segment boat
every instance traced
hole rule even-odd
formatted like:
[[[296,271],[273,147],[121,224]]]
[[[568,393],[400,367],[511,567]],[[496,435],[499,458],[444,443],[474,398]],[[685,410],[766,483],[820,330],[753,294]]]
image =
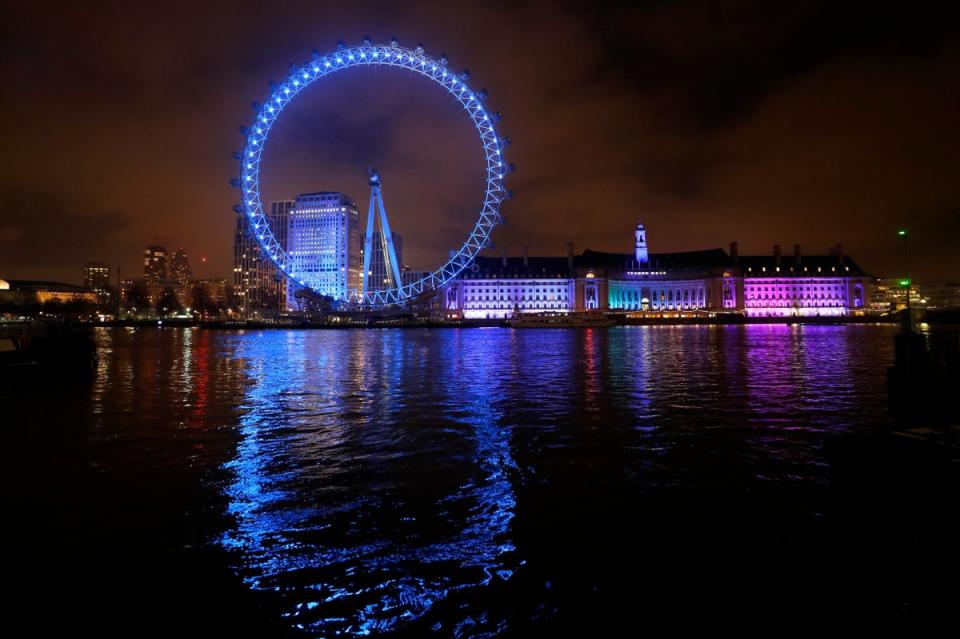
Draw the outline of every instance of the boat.
[[[578,327],[608,327],[616,325],[616,321],[601,312],[582,311],[569,313],[549,312],[520,314],[508,320],[508,326],[515,328],[555,328]]]

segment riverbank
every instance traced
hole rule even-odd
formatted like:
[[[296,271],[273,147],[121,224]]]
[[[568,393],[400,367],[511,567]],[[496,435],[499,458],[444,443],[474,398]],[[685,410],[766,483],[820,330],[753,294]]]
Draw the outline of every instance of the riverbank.
[[[10,382],[31,380],[40,375],[47,377],[60,376],[71,378],[89,378],[96,370],[97,354],[92,331],[89,326],[63,325],[34,325],[22,324],[12,325],[0,324],[0,379]]]
[[[198,327],[214,329],[328,329],[401,328],[460,328],[509,327],[509,321],[504,319],[467,319],[453,320],[421,319],[402,316],[345,316],[328,316],[323,319],[294,319],[268,320],[218,319],[204,320],[187,318],[143,319],[85,323],[77,326],[94,327],[123,327],[132,328],[155,327]],[[897,324],[899,320],[894,316],[751,318],[736,314],[682,317],[667,317],[653,316],[637,317],[609,314],[618,326],[651,325],[723,325],[780,324],[795,325]]]

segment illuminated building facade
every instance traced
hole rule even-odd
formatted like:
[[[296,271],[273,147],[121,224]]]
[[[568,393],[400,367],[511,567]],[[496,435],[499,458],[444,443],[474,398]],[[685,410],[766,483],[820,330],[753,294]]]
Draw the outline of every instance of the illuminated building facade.
[[[263,253],[259,244],[249,231],[249,222],[245,216],[238,215],[234,235],[234,255],[233,284],[240,307],[238,311],[245,316],[257,316],[281,310],[285,303],[287,286],[285,278],[280,276],[278,269]],[[270,203],[270,215],[266,218],[282,247],[286,248],[290,212],[294,205],[294,200],[283,200]]]
[[[238,311],[242,316],[257,315],[270,306],[269,271],[268,260],[263,256],[261,246],[251,237],[248,220],[243,216],[237,216],[234,234],[234,255],[233,280],[239,307]]]
[[[270,213],[268,222],[275,237],[278,241],[281,247],[285,250],[288,245],[288,237],[290,214],[295,205],[295,200],[279,200],[270,203]]]
[[[350,294],[359,290],[361,285],[361,264],[359,214],[354,202],[344,194],[335,192],[320,192],[299,195],[289,215],[287,252],[291,278],[308,286],[318,293],[339,300],[346,300]],[[288,286],[287,302],[289,308],[297,308],[295,296],[297,287],[292,281]]]
[[[295,200],[282,200],[270,202],[270,214],[267,220],[282,249],[286,250],[288,246],[288,239],[290,214],[295,204]],[[278,310],[285,310],[288,287],[288,280],[270,260],[265,260],[267,280],[264,284],[269,287],[270,292],[271,308]]]
[[[181,285],[186,284],[192,277],[192,272],[187,254],[183,248],[178,248],[173,255],[170,266],[170,279]]]
[[[144,279],[149,282],[159,282],[167,280],[168,276],[168,268],[167,251],[165,247],[157,246],[148,246],[144,252]]]
[[[829,256],[802,256],[799,245],[794,247],[794,257],[784,259],[777,244],[772,256],[752,256],[739,258],[738,262],[743,276],[744,309],[747,317],[842,316],[866,311],[869,279],[854,262],[837,247]]]
[[[736,243],[732,244],[729,253],[722,249],[669,253],[648,253],[646,229],[641,222],[634,232],[634,252],[626,254],[587,250],[576,256],[570,246],[567,257],[481,257],[443,290],[444,313],[469,318],[506,318],[523,313],[597,311],[667,315],[738,313],[751,317],[838,316],[861,313],[866,309],[867,277],[853,261],[838,250],[830,256],[801,257],[798,246],[793,260],[782,260],[777,249],[772,256],[739,257]]]
[[[960,308],[960,282],[936,282],[904,286],[904,278],[876,278],[871,281],[869,309],[877,313],[888,313],[901,311],[907,307],[907,296],[909,290],[910,306],[916,309],[953,309]]]
[[[884,313],[895,312],[906,308],[908,290],[903,286],[901,278],[874,278],[871,283],[869,303],[869,309],[876,313]],[[919,305],[919,295],[916,287],[911,287],[909,292],[911,305]]]
[[[552,311],[557,312],[568,312],[575,309],[575,281],[572,260],[565,258],[525,256],[521,258],[511,257],[492,258],[486,257],[476,257],[473,265],[447,286],[443,292],[446,312],[468,318],[504,318],[523,313]]]
[[[88,288],[69,284],[47,281],[19,280],[0,280],[0,302],[30,303],[35,302],[42,305],[49,304],[88,304],[92,306],[96,304],[97,300],[96,294]]]
[[[99,262],[87,262],[83,269],[83,277],[84,287],[94,292],[96,296],[98,309],[109,309],[113,310],[113,292],[110,281],[110,268],[105,263]]]

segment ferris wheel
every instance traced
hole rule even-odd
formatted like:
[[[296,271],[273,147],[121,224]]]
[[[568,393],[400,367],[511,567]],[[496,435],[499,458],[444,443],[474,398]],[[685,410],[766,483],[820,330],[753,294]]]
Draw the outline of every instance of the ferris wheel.
[[[310,280],[297,274],[284,248],[277,239],[265,214],[260,192],[260,179],[264,151],[270,131],[284,109],[294,98],[316,81],[331,74],[355,67],[368,66],[406,70],[429,78],[444,88],[464,109],[478,133],[486,165],[486,185],[477,220],[463,245],[440,267],[415,281],[404,283],[397,281],[391,289],[352,292],[349,299],[337,301],[367,308],[376,308],[405,304],[443,286],[471,264],[476,255],[487,246],[493,228],[503,221],[500,211],[501,203],[511,195],[504,187],[504,176],[514,168],[502,156],[511,139],[498,136],[495,124],[501,117],[499,112],[490,112],[486,106],[486,90],[475,91],[468,85],[469,71],[455,72],[450,69],[445,54],[436,59],[426,54],[420,44],[413,49],[401,47],[395,39],[388,44],[374,44],[366,37],[361,45],[349,47],[341,43],[334,52],[326,54],[315,53],[308,62],[292,68],[284,83],[274,84],[266,102],[254,105],[257,114],[251,125],[242,129],[246,139],[243,151],[234,155],[240,162],[240,178],[232,183],[241,190],[242,202],[235,210],[246,216],[248,227],[263,251],[283,275],[299,286],[310,288]]]

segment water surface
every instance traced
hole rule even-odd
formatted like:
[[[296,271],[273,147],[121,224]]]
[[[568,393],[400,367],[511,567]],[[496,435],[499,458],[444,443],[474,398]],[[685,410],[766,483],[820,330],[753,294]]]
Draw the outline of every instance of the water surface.
[[[490,329],[307,331],[218,331],[198,329],[98,330],[99,372],[93,384],[7,390],[15,429],[6,462],[17,492],[10,499],[17,515],[10,547],[23,592],[41,592],[52,607],[69,606],[72,626],[124,630],[166,627],[330,637],[403,632],[417,636],[522,636],[565,629],[631,629],[639,623],[672,621],[692,610],[734,619],[755,615],[854,612],[869,605],[867,575],[852,576],[843,564],[844,540],[838,536],[827,442],[838,435],[887,423],[885,372],[893,357],[892,329],[886,327],[755,325],[522,330]]]

